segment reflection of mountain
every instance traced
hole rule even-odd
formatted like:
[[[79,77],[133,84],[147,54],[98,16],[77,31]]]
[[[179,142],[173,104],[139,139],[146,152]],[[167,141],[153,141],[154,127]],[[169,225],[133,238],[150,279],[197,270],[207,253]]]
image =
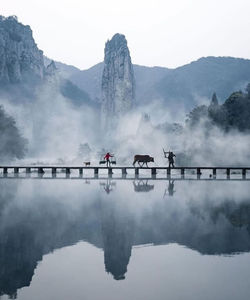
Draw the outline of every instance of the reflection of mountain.
[[[16,294],[17,289],[21,288],[25,286],[29,286],[34,273],[34,271],[37,265],[37,261],[41,261],[43,254],[43,250],[41,246],[35,244],[35,238],[34,233],[27,228],[14,227],[9,229],[4,235],[1,235],[0,250],[1,248],[0,263],[1,268],[0,277],[0,295],[7,294],[14,298]]]
[[[247,198],[241,199],[242,203],[233,200],[213,202],[206,194],[201,200],[187,198],[188,205],[182,205],[184,199],[178,202],[176,196],[160,200],[155,188],[149,195],[153,196],[152,206],[145,210],[146,202],[141,202],[142,206],[137,205],[136,198],[145,194],[129,194],[125,197],[117,192],[119,185],[113,193],[107,194],[102,192],[101,196],[95,193],[81,200],[73,210],[72,204],[63,204],[61,196],[56,195],[54,188],[52,193],[42,193],[39,200],[34,199],[30,202],[15,195],[18,191],[14,183],[10,186],[2,180],[0,200],[0,294],[7,294],[15,297],[18,288],[29,286],[37,264],[45,254],[49,253],[55,249],[74,244],[80,240],[84,240],[104,250],[104,260],[106,271],[111,273],[115,279],[124,279],[131,254],[132,245],[152,243],[157,244],[164,244],[175,242],[196,250],[203,254],[229,254],[240,252],[250,251],[250,204]]]
[[[121,204],[111,200],[104,204],[106,205],[102,205],[102,225],[104,256],[104,261],[106,270],[109,274],[110,272],[116,280],[125,279],[125,275],[131,254],[132,247],[133,243],[134,221],[132,216],[130,212],[123,206]]]
[[[38,262],[46,254],[56,249],[74,244],[80,240],[86,240],[98,247],[102,247],[102,242],[100,226],[98,205],[94,200],[88,208],[88,212],[84,210],[79,212],[75,220],[64,207],[56,204],[51,205],[48,201],[44,206],[41,202],[39,205],[31,205],[27,207],[15,207],[9,201],[9,206],[6,204],[0,213],[2,216],[0,220],[0,295],[7,294],[14,299],[18,288],[29,286]],[[0,203],[6,201],[0,195]],[[90,211],[92,211],[91,215],[85,215]]]

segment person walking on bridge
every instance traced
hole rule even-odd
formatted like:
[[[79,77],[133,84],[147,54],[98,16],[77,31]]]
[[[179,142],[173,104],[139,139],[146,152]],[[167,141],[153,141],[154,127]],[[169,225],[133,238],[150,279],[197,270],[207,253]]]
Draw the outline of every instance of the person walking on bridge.
[[[174,164],[174,157],[176,157],[176,155],[171,151],[169,150],[167,153],[163,148],[164,156],[164,157],[168,159],[169,164],[169,168],[174,167],[175,167]]]
[[[174,157],[176,157],[176,155],[171,151],[168,152],[168,158],[167,156],[169,163],[169,168],[174,167],[172,168],[176,167],[174,165]]]
[[[112,155],[111,155],[108,151],[104,157],[105,161],[106,159],[107,167],[110,167],[111,165],[111,163],[110,158],[114,156]]]

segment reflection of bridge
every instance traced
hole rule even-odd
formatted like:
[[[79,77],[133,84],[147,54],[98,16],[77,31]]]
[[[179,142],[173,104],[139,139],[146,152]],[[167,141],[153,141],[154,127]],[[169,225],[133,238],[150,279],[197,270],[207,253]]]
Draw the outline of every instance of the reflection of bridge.
[[[105,270],[113,275],[114,279],[120,280],[125,278],[133,247],[146,244],[160,245],[174,242],[205,254],[216,255],[237,253],[250,251],[250,205],[247,197],[238,202],[230,201],[216,201],[207,206],[210,195],[205,193],[200,201],[190,201],[188,207],[178,205],[178,201],[155,201],[149,211],[142,206],[139,214],[135,213],[137,205],[127,205],[127,199],[132,195],[128,193],[121,201],[117,201],[117,195],[101,198],[93,194],[89,201],[79,193],[79,197],[83,197],[84,205],[79,207],[71,216],[67,207],[63,206],[60,201],[50,201],[60,196],[52,188],[52,193],[42,194],[36,204],[25,205],[21,210],[15,207],[15,199],[21,200],[15,189],[19,183],[19,179],[13,182],[1,180],[0,185],[1,189],[0,202],[0,213],[2,212],[0,225],[0,294],[9,294],[14,299],[16,295],[17,289],[30,285],[37,263],[46,254],[56,249],[75,244],[81,239],[103,249],[104,255]],[[174,189],[173,182],[169,183],[173,185],[168,187],[168,195],[172,196]],[[11,222],[13,215],[15,215],[15,222]],[[150,196],[154,196],[155,189]],[[155,194],[156,200],[159,194]]]
[[[17,175],[19,174],[21,170],[27,174],[31,174],[32,172],[36,172],[39,174],[44,174],[48,170],[54,178],[58,172],[65,172],[66,176],[69,177],[71,173],[71,171],[75,170],[79,171],[79,176],[82,177],[84,171],[91,170],[93,171],[95,177],[99,176],[100,170],[107,170],[107,175],[111,176],[113,175],[113,171],[120,170],[123,177],[124,177],[128,174],[128,170],[133,170],[136,178],[140,175],[140,171],[146,171],[150,170],[151,174],[151,179],[157,176],[157,171],[164,172],[168,178],[171,176],[171,172],[176,170],[180,174],[182,178],[185,177],[185,174],[197,175],[197,178],[200,179],[203,171],[211,171],[210,178],[216,178],[219,170],[229,178],[233,173],[237,173],[241,174],[243,179],[246,179],[247,173],[250,173],[250,167],[186,167],[176,167],[172,168],[166,167],[140,167],[130,167],[126,166],[116,167],[108,167],[90,166],[86,167],[78,166],[62,166],[56,165],[52,166],[44,165],[34,165],[26,166],[16,165],[10,166],[4,165],[6,166],[0,166],[4,175],[6,175],[10,171]]]
[[[119,177],[115,177],[111,175],[109,176],[97,176],[99,175],[92,177],[84,177],[80,175],[78,176],[70,176],[66,174],[66,176],[64,177],[58,177],[54,175],[50,176],[45,175],[47,176],[44,177],[44,173],[39,175],[30,177],[30,173],[29,175],[25,174],[24,176],[18,176],[20,175],[15,173],[13,177],[12,174],[5,174],[1,177],[0,175],[0,180],[3,179],[23,179],[21,180],[30,179],[35,179],[52,180],[50,179],[57,180],[68,180],[66,179],[75,180],[84,180],[86,184],[89,184],[91,180],[92,181],[98,180],[101,179],[112,179],[117,181],[122,180],[134,181],[135,180],[148,181],[146,180],[165,181],[169,180],[182,181],[186,181],[184,180],[193,181],[198,181],[196,180],[203,181],[250,181],[250,178],[234,178],[230,177],[222,178],[211,177],[213,178],[187,177],[184,176],[178,177],[169,176],[165,177],[153,177],[147,176],[149,177],[142,176],[138,177],[138,176],[129,177],[125,176]]]

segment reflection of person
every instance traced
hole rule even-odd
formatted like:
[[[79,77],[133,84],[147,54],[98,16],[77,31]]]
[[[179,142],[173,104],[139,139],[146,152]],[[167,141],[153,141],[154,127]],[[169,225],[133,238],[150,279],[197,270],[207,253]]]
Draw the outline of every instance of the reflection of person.
[[[174,180],[171,181],[169,180],[168,190],[169,196],[173,196],[175,192],[174,189]]]
[[[174,180],[169,180],[168,187],[168,189],[165,189],[164,195],[163,198],[167,195],[167,191],[168,191],[168,195],[171,196],[173,196],[176,191],[174,189]]]
[[[104,189],[108,195],[112,190],[111,186],[112,185],[109,184],[105,185]]]
[[[112,156],[108,151],[104,157],[105,161],[106,159],[107,167],[111,167],[109,166],[111,165],[110,158],[113,157],[113,154]]]
[[[108,179],[106,183],[100,183],[101,186],[103,186],[105,192],[108,194],[113,191],[113,187],[117,186],[116,185],[116,183],[114,182],[112,182],[109,180]]]

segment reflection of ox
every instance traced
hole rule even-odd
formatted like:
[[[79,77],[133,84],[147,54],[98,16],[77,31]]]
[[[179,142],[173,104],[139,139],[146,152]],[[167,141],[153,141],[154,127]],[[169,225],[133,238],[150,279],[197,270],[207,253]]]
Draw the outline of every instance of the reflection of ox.
[[[135,164],[137,161],[140,167],[142,167],[145,163],[147,167],[148,167],[147,163],[150,162],[154,162],[154,158],[149,156],[150,155],[136,155],[135,154],[134,159],[133,165],[135,166]],[[141,164],[142,162],[142,166]]]
[[[136,183],[137,182],[133,181],[134,189],[135,192],[148,192],[154,189],[154,185],[152,185],[148,184],[148,181],[144,182],[145,181],[141,180],[140,181]]]

